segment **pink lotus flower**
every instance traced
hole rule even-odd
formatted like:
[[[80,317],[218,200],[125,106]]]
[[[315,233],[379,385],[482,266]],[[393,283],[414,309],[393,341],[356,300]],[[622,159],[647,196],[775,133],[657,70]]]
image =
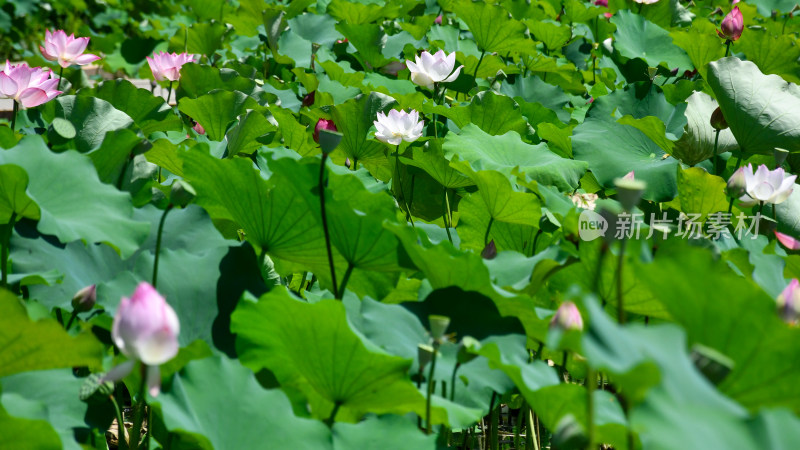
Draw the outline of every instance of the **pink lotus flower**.
[[[776,238],[783,246],[790,250],[800,250],[800,241],[786,234],[775,231]]]
[[[140,361],[147,366],[147,385],[151,396],[157,396],[160,391],[160,375],[159,366],[173,358],[178,353],[179,347],[177,338],[179,331],[179,323],[177,315],[161,295],[149,283],[141,282],[131,298],[123,298],[117,310],[112,327],[112,337],[116,345],[124,355],[129,356],[130,360],[115,367],[104,377],[104,381],[118,381],[128,375],[134,367],[136,361]]]
[[[633,171],[631,171],[621,178],[624,180],[631,180],[631,181],[635,180],[635,172]]]
[[[797,324],[800,317],[800,282],[796,279],[792,279],[791,281],[778,297],[777,300],[778,308],[781,316],[784,321],[790,324]]]
[[[205,130],[202,125],[198,122],[193,126],[193,130],[199,134],[201,135],[205,135]]]
[[[158,81],[168,80],[175,81],[180,78],[180,70],[185,63],[196,62],[194,55],[186,53],[177,54],[175,53],[170,54],[163,51],[159,53],[154,53],[152,58],[148,57],[146,58],[154,77]]]
[[[91,63],[100,59],[100,57],[92,54],[83,54],[88,44],[90,39],[86,37],[75,38],[73,33],[69,36],[62,30],[58,30],[53,32],[46,30],[45,45],[39,47],[45,59],[52,61],[57,61],[62,68],[66,68],[73,64],[80,65],[85,65]]]
[[[743,30],[743,17],[741,12],[737,6],[727,14],[721,23],[720,28],[717,32],[719,36],[730,41],[735,41],[739,39]]]
[[[336,126],[333,120],[319,119],[314,128],[313,138],[315,142],[319,143],[319,138],[320,130],[324,129],[330,131],[338,131]]]
[[[63,92],[55,89],[58,83],[58,79],[53,77],[51,71],[39,67],[31,68],[25,63],[12,65],[7,61],[5,67],[0,73],[0,93],[3,97],[11,99],[21,104],[23,108],[29,108],[37,106],[51,100]]]
[[[443,24],[442,23],[443,16],[441,15],[442,14],[438,15],[434,21],[435,24],[439,25]]]
[[[580,312],[577,307],[573,302],[568,301],[561,304],[551,320],[550,325],[551,328],[555,327],[566,331],[569,330],[576,330],[578,331],[583,330],[583,321]]]

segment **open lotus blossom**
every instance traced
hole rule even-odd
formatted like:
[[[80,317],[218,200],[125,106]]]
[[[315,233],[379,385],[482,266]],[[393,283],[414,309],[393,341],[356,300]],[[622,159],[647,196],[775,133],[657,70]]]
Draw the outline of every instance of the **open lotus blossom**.
[[[573,302],[568,301],[561,304],[551,320],[550,325],[551,328],[556,327],[566,331],[569,330],[583,330],[583,321],[579,310]]]
[[[792,192],[796,175],[787,176],[782,167],[771,171],[763,164],[758,167],[757,171],[753,172],[752,165],[748,164],[743,170],[746,186],[746,193],[739,199],[744,206],[752,206],[758,203],[780,204],[786,200]]]
[[[451,82],[457,79],[463,66],[460,66],[454,70],[455,64],[456,53],[454,52],[447,56],[443,50],[440,50],[433,55],[426,51],[415,57],[416,62],[406,61],[406,64],[411,73],[410,77],[411,81],[421,86],[431,89],[434,87],[434,83],[445,82]]]
[[[20,104],[24,108],[29,108],[37,106],[51,100],[62,93],[56,89],[59,80],[53,77],[52,71],[40,67],[32,68],[25,63],[13,65],[6,61],[5,67],[0,73],[0,93],[3,97],[12,99]]]
[[[137,287],[131,298],[123,298],[114,317],[112,328],[113,341],[123,354],[132,359],[115,367],[104,377],[104,381],[117,381],[125,377],[133,368],[137,360],[148,366],[146,380],[149,393],[156,397],[160,391],[160,375],[159,366],[173,358],[180,349],[177,338],[179,331],[179,322],[176,314],[162,296],[148,283],[142,282]]]
[[[85,65],[101,59],[99,56],[91,54],[83,54],[90,40],[88,37],[75,38],[73,34],[67,36],[63,30],[58,30],[53,32],[46,30],[45,45],[39,47],[45,59],[52,61],[57,61],[62,68],[66,68],[73,64],[78,65]]]
[[[735,41],[739,39],[743,30],[743,16],[737,5],[727,14],[721,23],[720,28],[717,32],[719,36],[730,41]]]
[[[413,109],[409,112],[395,110],[391,110],[387,116],[382,112],[377,113],[377,120],[373,122],[376,128],[375,138],[383,142],[393,145],[398,145],[404,140],[411,143],[421,137],[424,124],[419,118],[419,113]]]
[[[150,57],[146,58],[154,77],[158,81],[166,80],[171,81],[177,81],[180,77],[180,71],[183,65],[190,62],[195,62],[194,56],[184,52],[180,54],[174,53],[170,54],[162,51],[158,53],[154,53],[152,58]]]
[[[796,279],[792,279],[790,283],[786,287],[777,298],[778,309],[781,316],[784,321],[791,324],[797,324],[800,317],[800,282]]]

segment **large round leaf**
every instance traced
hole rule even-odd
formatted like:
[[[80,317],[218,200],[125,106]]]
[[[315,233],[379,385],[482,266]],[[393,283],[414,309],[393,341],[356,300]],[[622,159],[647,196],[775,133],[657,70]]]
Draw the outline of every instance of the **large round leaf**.
[[[764,75],[753,62],[739,60],[735,57],[728,57],[709,64],[708,82],[716,96],[724,116],[742,151],[746,154],[758,153],[768,155],[772,155],[775,148],[783,148],[793,152],[800,152],[800,87],[785,81],[777,75]]]
[[[372,344],[366,345],[352,330],[348,324],[344,307],[338,300],[324,300],[311,305],[292,298],[282,286],[261,297],[258,303],[250,301],[240,303],[232,318],[232,331],[237,334],[237,349],[243,364],[256,371],[266,367],[273,372],[281,385],[298,389],[308,398],[313,416],[324,419],[330,417],[337,403],[340,407],[337,416],[342,421],[357,419],[367,412],[379,414],[391,413],[404,414],[412,411],[423,417],[425,406],[424,397],[411,382],[407,374],[412,361],[383,353]],[[433,421],[441,423],[443,418],[441,411],[437,411]]]
[[[331,448],[331,432],[322,422],[296,417],[287,396],[279,390],[266,390],[261,387],[253,374],[234,360],[216,356],[189,363],[171,382],[157,399],[165,427],[170,431],[180,434],[188,434],[199,443],[198,448],[210,450],[269,449],[284,448],[313,450]]]
[[[51,153],[40,137],[26,137],[13,149],[0,152],[0,165],[11,164],[22,167],[28,173],[29,181],[27,194],[40,207],[41,215],[37,228],[41,233],[54,235],[64,243],[81,239],[91,243],[104,242],[117,249],[123,257],[130,256],[144,239],[149,229],[148,225],[131,218],[133,207],[129,194],[120,192],[111,186],[101,183],[90,158],[77,152]]]

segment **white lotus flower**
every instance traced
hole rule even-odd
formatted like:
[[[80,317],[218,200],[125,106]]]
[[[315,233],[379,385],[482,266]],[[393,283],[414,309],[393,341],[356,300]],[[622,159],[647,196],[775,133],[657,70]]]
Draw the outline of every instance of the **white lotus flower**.
[[[743,170],[746,184],[746,193],[739,199],[744,206],[752,206],[758,203],[762,203],[778,204],[783,202],[789,197],[793,190],[794,182],[797,177],[796,175],[786,176],[785,171],[781,168],[770,171],[765,164],[760,165],[754,174],[752,165],[748,164]]]
[[[454,70],[455,63],[456,51],[447,56],[442,49],[433,55],[424,50],[421,55],[415,56],[416,63],[408,60],[406,64],[411,73],[410,77],[411,81],[421,86],[429,89],[433,89],[434,83],[445,82],[451,82],[457,79],[463,66],[463,64]]]
[[[391,110],[387,116],[382,112],[377,113],[377,120],[373,122],[376,128],[375,138],[383,142],[393,145],[398,145],[404,140],[407,142],[413,142],[422,136],[423,121],[419,120],[419,114],[415,109],[407,113],[405,111]]]

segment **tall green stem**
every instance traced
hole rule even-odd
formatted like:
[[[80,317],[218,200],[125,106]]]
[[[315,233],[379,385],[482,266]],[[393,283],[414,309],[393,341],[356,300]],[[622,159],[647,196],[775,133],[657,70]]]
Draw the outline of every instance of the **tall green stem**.
[[[485,55],[486,51],[484,50],[483,49],[478,62],[478,63],[476,66],[473,76],[474,79],[477,80],[477,76],[478,70]]]
[[[489,241],[489,238],[494,218],[490,216],[490,219],[486,229],[484,241],[484,245],[488,245]]]
[[[173,81],[170,81],[169,85],[168,96],[166,101],[167,103],[168,106],[169,104],[169,103],[173,89]]]
[[[489,446],[491,450],[499,450],[499,417],[500,407],[499,402],[495,406],[494,401],[497,393],[493,392],[492,405],[490,412],[490,425],[489,442]]]
[[[118,450],[125,450],[128,448],[128,444],[127,440],[125,436],[126,432],[123,419],[122,410],[120,407],[113,394],[108,396],[113,405],[118,425]]]
[[[12,212],[9,223],[4,226],[5,233],[0,238],[0,272],[2,272],[0,280],[0,287],[4,288],[8,288],[8,265],[10,242],[16,218],[16,214]]]
[[[143,363],[140,363],[140,375],[141,381],[138,396],[138,400],[134,409],[135,413],[133,427],[130,439],[130,450],[138,450],[144,415],[146,407],[147,366]],[[148,424],[148,426],[152,426],[152,424]]]
[[[443,220],[447,235],[449,240],[452,245],[453,241],[450,231],[450,227],[452,224],[452,218],[450,210],[448,194],[448,190],[445,186],[444,191],[444,213]]]
[[[157,285],[158,268],[159,262],[160,251],[162,240],[163,230],[166,218],[168,213],[173,207],[170,203],[167,207],[162,214],[159,224],[157,232],[157,237],[156,242],[154,262],[152,278],[152,285],[155,289]]]
[[[719,173],[719,168],[720,156],[717,154],[719,137],[721,130],[717,130],[716,129],[713,155],[714,159],[713,169],[715,174]]]
[[[625,323],[626,319],[624,307],[623,290],[623,268],[625,252],[627,244],[627,239],[623,238],[621,242],[617,264],[617,297],[618,321],[621,325]]]
[[[739,169],[742,159],[743,155],[742,151],[737,158],[736,165],[735,163],[734,173]],[[735,198],[731,197],[730,199],[727,214],[731,214]],[[744,149],[739,149],[742,150]]]
[[[396,180],[393,179],[393,184],[396,181],[398,186],[401,198],[406,210],[406,219],[410,222],[413,227],[414,224],[409,205],[406,199],[404,191],[402,179],[401,180],[399,169],[400,165],[399,158],[399,154],[400,144],[396,145],[395,158],[395,176]]]
[[[431,402],[434,386],[434,380],[433,380],[436,364],[438,353],[438,349],[439,345],[438,342],[434,341],[433,348],[433,353],[428,375],[427,382],[426,409],[426,432],[429,436],[432,433]]]
[[[57,84],[57,89],[55,90],[60,90],[60,87],[62,79],[63,71],[63,67],[60,67],[59,74],[59,76]]]
[[[339,285],[338,293],[336,297],[338,299],[342,299],[344,295],[345,289],[354,268],[354,264],[348,261],[348,265],[340,286]]]
[[[324,181],[325,169],[325,165],[328,157],[328,153],[323,153],[320,166],[319,181],[319,186],[320,202],[322,222],[326,245],[329,266],[330,268],[333,291],[335,297],[338,298],[338,291],[332,249],[326,214],[325,201],[325,186]]]
[[[592,367],[587,365],[586,380],[587,404],[587,450],[594,450],[595,446],[594,404],[594,400],[593,395],[596,388],[597,380],[596,372]]]
[[[732,41],[730,40],[726,40],[726,48],[725,57],[729,56],[730,52],[730,47],[732,43]]]
[[[19,109],[18,101],[14,100],[13,101],[13,109],[11,122],[11,126],[12,132],[15,132],[16,130],[15,126]]]

